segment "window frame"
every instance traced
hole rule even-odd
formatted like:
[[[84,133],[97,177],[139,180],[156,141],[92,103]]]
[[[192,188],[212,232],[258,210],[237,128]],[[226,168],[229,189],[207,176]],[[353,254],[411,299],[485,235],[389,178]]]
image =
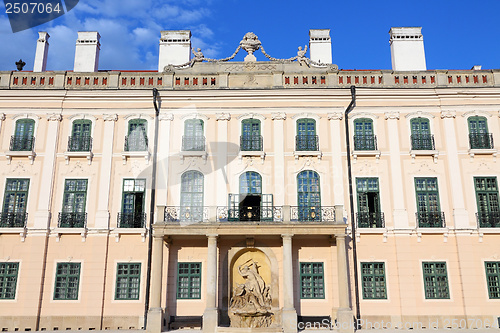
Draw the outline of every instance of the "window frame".
[[[500,261],[489,261],[485,260],[484,262],[485,272],[485,277],[486,287],[489,301],[490,300],[500,300]],[[489,277],[492,276],[496,278],[497,290],[495,291],[497,295],[496,297],[492,297],[492,292],[489,285]],[[496,273],[490,274],[492,273],[488,273],[488,264],[495,264],[496,268]]]
[[[201,300],[202,292],[202,262],[183,262],[177,262],[177,269],[176,274],[177,272],[176,287],[176,300]],[[189,296],[185,297],[182,297],[181,290],[181,277],[187,277],[188,281],[187,292]],[[193,278],[199,278],[199,284],[198,288],[199,290],[199,294],[193,297],[193,293],[192,289],[196,289],[197,286],[193,287]],[[188,265],[189,273],[185,274],[180,274],[181,265]],[[193,269],[198,269],[200,272],[194,274],[190,271]],[[192,267],[198,264],[198,267]]]
[[[451,300],[451,294],[450,283],[448,275],[448,265],[446,261],[438,261],[433,260],[433,261],[421,261],[422,273],[423,291],[425,300]],[[439,293],[437,284],[437,280],[434,281],[434,285],[428,287],[426,283],[426,277],[434,277],[434,279],[441,277],[445,277],[446,281],[446,287],[447,297],[439,297]],[[435,271],[435,265],[440,264],[444,264],[445,274],[434,273],[426,275],[425,269],[426,271],[425,265],[427,264],[433,265]],[[429,292],[432,292],[436,295],[433,297],[429,297]],[[432,288],[433,290],[429,289]]]
[[[17,298],[18,285],[20,266],[20,262],[18,261],[13,262],[7,261],[9,262],[0,262],[0,286],[2,291],[0,294],[0,302],[3,301],[16,300]],[[1,272],[1,268],[2,264],[7,266],[11,265],[15,265],[16,268],[15,277],[14,274],[4,273],[3,275]],[[7,284],[10,282],[14,284],[12,292],[11,290],[12,297],[3,297],[8,294],[7,288]],[[6,281],[3,279],[7,279],[14,276],[14,281]]]
[[[138,300],[141,298],[141,286],[142,266],[142,262],[116,262],[116,271],[115,286],[114,299],[115,301]],[[120,265],[127,266],[126,270],[130,272],[132,265],[138,265],[138,273],[134,274],[120,274]],[[119,278],[126,278],[126,287],[119,287]],[[122,288],[126,290],[126,297],[121,298],[117,297],[120,295],[119,288]],[[137,287],[132,287],[131,284],[135,283],[130,281],[134,278],[137,278]],[[135,298],[129,296],[133,293],[137,293],[137,297]]]
[[[55,268],[54,281],[54,287],[52,301],[78,301],[80,298],[80,288],[82,268],[82,262],[56,262]],[[67,274],[63,275],[58,274],[58,272],[60,265],[67,265],[75,267],[78,265],[78,273],[76,285],[76,298],[67,298],[68,292],[68,286],[64,287],[65,288],[64,297],[56,298],[58,286],[57,287],[58,281],[58,277],[72,277],[70,276],[76,277],[76,274]],[[66,281],[66,286],[68,283]]]
[[[324,262],[305,262],[300,261],[299,264],[300,293],[299,296],[301,300],[312,299],[326,299],[325,276],[325,266]],[[306,293],[303,279],[309,277],[310,279],[310,293]],[[321,269],[321,273],[314,273],[314,265],[320,265]],[[302,268],[306,265],[310,265],[310,273],[304,273]],[[320,286],[314,286],[314,278],[320,278]],[[315,292],[316,288],[319,292],[317,297]]]
[[[388,300],[387,276],[385,266],[385,262],[375,262],[360,262],[361,282],[362,296],[364,300]],[[372,288],[371,294],[377,295],[376,288],[377,288],[375,279],[382,277],[383,281],[382,280],[384,290],[383,291],[383,297],[368,297],[366,296],[364,283],[365,277],[371,277],[372,279],[370,288]],[[364,275],[364,269],[363,265],[371,265],[372,272],[368,275]],[[383,274],[378,274],[375,272],[374,265],[382,265]]]
[[[10,211],[5,211],[6,201],[8,193],[12,193],[16,194],[16,198],[18,193],[25,193],[25,198],[24,211],[19,213],[26,213],[27,211],[28,206],[29,190],[31,179],[29,178],[6,178],[5,180],[4,195],[2,204],[2,213],[7,213]],[[12,191],[8,191],[7,188],[9,181],[18,181],[16,182],[23,181],[27,181],[27,189],[24,191],[18,190]],[[17,213],[19,212],[15,207],[11,213]]]

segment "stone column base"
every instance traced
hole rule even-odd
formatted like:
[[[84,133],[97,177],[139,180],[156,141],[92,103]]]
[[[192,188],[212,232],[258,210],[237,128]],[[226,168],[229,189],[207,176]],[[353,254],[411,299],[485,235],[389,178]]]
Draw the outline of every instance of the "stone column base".
[[[354,331],[355,324],[352,310],[347,308],[339,308],[337,312],[337,323],[336,323],[338,330],[339,333],[353,333]]]
[[[217,329],[218,323],[218,310],[219,309],[216,308],[212,309],[206,309],[203,315],[203,332],[206,333],[215,333]]]
[[[160,333],[162,332],[163,324],[163,312],[161,308],[150,308],[148,312],[147,323],[147,327],[146,329],[147,333]]]
[[[282,312],[282,316],[283,330],[284,333],[296,333],[297,331],[297,314],[295,309],[289,310],[285,310],[285,308]]]

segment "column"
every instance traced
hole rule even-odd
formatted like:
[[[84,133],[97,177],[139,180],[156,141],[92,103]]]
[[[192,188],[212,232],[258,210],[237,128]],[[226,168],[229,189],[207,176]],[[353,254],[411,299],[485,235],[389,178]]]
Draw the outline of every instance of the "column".
[[[216,119],[218,127],[217,144],[217,148],[216,179],[217,183],[216,200],[216,206],[223,206],[227,205],[227,196],[229,183],[227,174],[228,134],[228,122],[231,118],[231,115],[228,113],[216,113]]]
[[[408,214],[405,208],[404,198],[403,181],[401,162],[399,136],[398,124],[399,116],[399,112],[388,112],[384,114],[388,124],[388,135],[391,171],[392,176],[391,181],[393,197],[393,221],[395,229],[405,229],[409,228]]]
[[[151,282],[150,291],[150,301],[147,322],[147,333],[161,333],[163,324],[163,314],[161,306],[162,275],[163,251],[163,245],[164,241],[162,235],[154,235],[153,241],[152,256]]]
[[[455,228],[460,229],[467,229],[471,228],[469,225],[469,220],[468,213],[465,208],[464,191],[463,192],[462,176],[458,154],[458,146],[456,138],[456,133],[454,120],[456,116],[456,111],[442,111],[441,114],[444,124],[446,140],[446,147],[448,167],[449,177],[452,181],[450,182],[453,207],[453,213]]]
[[[43,158],[42,172],[40,176],[40,189],[38,205],[34,220],[34,229],[47,229],[49,225],[51,201],[53,197],[55,171],[55,167],[59,130],[59,126],[62,119],[62,115],[53,113],[55,114],[47,114],[47,138],[45,148],[45,155]],[[53,220],[57,224],[57,218]]]
[[[332,156],[333,172],[333,185],[334,205],[344,205],[344,185],[343,181],[344,179],[341,147],[342,147],[343,136],[341,135],[341,131],[340,122],[343,118],[343,112],[336,112],[328,114],[328,120],[330,121],[331,135]]]
[[[337,259],[339,298],[339,307],[337,313],[337,324],[339,328],[339,332],[354,332],[353,317],[353,313],[349,304],[349,287],[348,280],[347,257],[347,252],[345,239],[346,235],[344,234],[335,235],[337,251]]]
[[[217,293],[217,235],[207,235],[208,239],[207,256],[207,266],[206,289],[206,307],[203,316],[203,332],[215,333],[217,329],[218,323]]]
[[[285,168],[284,149],[285,151],[284,142],[285,138],[284,133],[284,122],[286,119],[286,113],[281,112],[277,113],[272,113],[271,116],[274,123],[274,135],[273,139],[274,147],[274,157],[275,161],[274,176],[274,187],[275,191],[273,196],[274,204],[277,206],[281,206],[285,205],[285,194],[286,192],[285,173],[286,175]]]
[[[111,182],[111,176],[113,153],[114,131],[115,124],[118,119],[118,114],[104,114],[103,117],[104,123],[103,142],[105,142],[102,152],[99,185],[99,189],[97,209],[94,227],[97,229],[108,229],[109,227],[110,214],[109,209],[109,197]]]
[[[293,271],[292,248],[292,235],[288,234],[282,235],[283,245],[283,274],[284,304],[282,312],[283,329],[284,333],[288,333],[297,332],[297,314],[294,305]]]
[[[174,118],[173,114],[160,114],[159,119],[160,123],[159,128],[159,142],[157,160],[157,179],[156,202],[157,206],[167,206],[167,196],[169,165],[171,124]],[[164,216],[157,216],[156,220],[162,220]],[[153,138],[152,137],[150,141],[151,143]]]

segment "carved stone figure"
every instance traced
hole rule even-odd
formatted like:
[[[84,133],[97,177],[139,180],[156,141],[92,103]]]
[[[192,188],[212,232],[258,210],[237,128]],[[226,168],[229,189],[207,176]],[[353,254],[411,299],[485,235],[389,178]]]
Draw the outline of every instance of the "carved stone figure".
[[[229,309],[229,315],[231,322],[231,327],[245,327],[250,328],[269,327],[273,321],[273,314],[270,310],[272,300],[270,294],[270,287],[266,286],[265,282],[258,272],[258,265],[254,260],[250,259],[238,267],[238,272],[245,280],[245,284],[238,284],[234,289]]]
[[[193,57],[192,62],[203,62],[204,58],[204,54],[202,53],[200,48],[197,48],[196,51],[192,47],[192,52],[194,56],[194,59]]]
[[[303,51],[301,46],[298,47],[297,58],[297,62],[302,66],[303,63],[307,66],[309,67],[310,59],[308,59],[305,55],[307,51],[307,44],[304,49]]]

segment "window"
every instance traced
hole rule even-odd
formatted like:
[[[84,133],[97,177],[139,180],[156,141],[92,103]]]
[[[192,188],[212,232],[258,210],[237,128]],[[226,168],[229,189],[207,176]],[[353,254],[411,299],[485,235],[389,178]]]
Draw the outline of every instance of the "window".
[[[296,151],[319,151],[319,142],[318,137],[316,134],[316,121],[313,119],[306,118],[297,120]]]
[[[273,198],[272,194],[262,194],[262,179],[260,174],[256,172],[251,171],[241,174],[239,180],[239,194],[229,194],[229,202],[228,221],[273,221]]]
[[[412,119],[410,123],[411,127],[411,140],[412,150],[435,150],[434,139],[433,135],[431,135],[430,130],[430,126],[428,118],[419,118],[421,117]]]
[[[423,262],[422,265],[423,269],[423,273],[425,292],[425,299],[450,299],[449,291],[447,273],[446,262]]]
[[[190,119],[185,121],[183,141],[182,142],[182,150],[187,151],[205,151],[205,144],[204,129],[203,131],[204,124],[203,120],[199,119]]]
[[[497,177],[474,177],[474,181],[478,211],[477,216],[480,227],[500,227],[500,209],[498,196]]]
[[[139,298],[140,285],[141,267],[141,263],[117,263],[117,274],[115,296],[115,300],[138,300]]]
[[[85,119],[79,119],[74,121],[73,120],[72,130],[72,134],[69,138],[68,147],[69,152],[90,152],[92,149],[92,143],[91,130],[92,124],[91,120]]]
[[[26,211],[27,207],[27,199],[30,179],[7,179],[6,183],[3,206],[0,224],[0,227],[24,227],[27,220],[27,215]]]
[[[202,173],[198,171],[186,171],[181,178],[181,215],[180,217],[181,221],[187,221],[198,222],[203,221],[203,213],[204,177]]]
[[[437,178],[415,178],[415,185],[417,205],[417,212],[416,214],[419,227],[444,227],[444,213],[440,212]]]
[[[363,228],[377,228],[384,227],[383,215],[380,211],[379,186],[378,178],[357,178],[356,181],[358,205],[358,211],[357,215],[358,227]]]
[[[261,122],[257,119],[246,119],[242,121],[242,134],[240,140],[240,151],[262,151],[262,137],[260,131]]]
[[[493,149],[493,143],[492,134],[488,133],[487,122],[486,117],[473,116],[468,118],[469,136],[470,149]]]
[[[299,221],[321,221],[321,210],[320,187],[320,182],[319,175],[315,172],[310,170],[306,170],[299,173],[297,177],[297,182],[298,188],[297,192],[298,198],[298,217]]]
[[[487,283],[489,299],[500,299],[500,262],[485,262],[485,266]]]
[[[59,227],[63,227],[84,228],[86,225],[86,205],[87,183],[87,179],[67,179],[65,183],[63,199],[63,206],[62,211],[59,216]]]
[[[146,215],[144,212],[145,190],[146,184],[146,179],[124,179],[123,184],[122,211],[118,215],[118,228],[141,228],[145,227]]]
[[[246,172],[240,176],[240,186],[239,188],[240,194],[261,194],[262,192],[262,179],[260,175],[256,172]]]
[[[313,262],[307,263],[301,262],[300,265],[301,299],[325,299],[324,290],[324,274],[323,263],[317,262]]]
[[[57,263],[56,274],[54,297],[54,300],[78,300],[78,294],[80,275],[81,263]]]
[[[34,133],[35,121],[31,119],[20,119],[16,121],[15,132],[11,139],[10,147],[10,151],[32,151],[34,147]]]
[[[15,262],[0,262],[0,299],[15,299],[17,280],[19,267],[19,263]]]
[[[177,291],[177,299],[201,299],[201,263],[191,262],[193,263],[184,263],[178,262]]]
[[[377,150],[376,138],[374,134],[373,127],[373,120],[366,118],[362,118],[354,120],[354,150]]]
[[[143,119],[133,119],[128,122],[128,134],[125,139],[125,144],[124,151],[146,151],[148,147],[147,126],[147,120]]]
[[[365,263],[361,263],[362,283],[363,299],[387,299],[386,283],[385,274],[385,264],[378,262],[367,262]]]

